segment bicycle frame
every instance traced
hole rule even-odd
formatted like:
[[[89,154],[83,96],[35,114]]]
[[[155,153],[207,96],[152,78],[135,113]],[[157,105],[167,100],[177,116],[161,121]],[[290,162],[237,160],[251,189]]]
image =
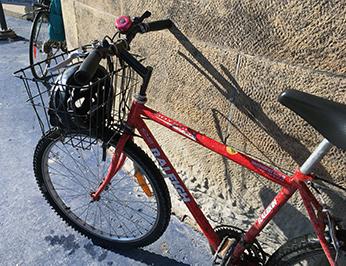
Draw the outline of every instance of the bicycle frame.
[[[326,239],[324,235],[325,225],[325,215],[322,211],[322,207],[306,185],[305,181],[313,180],[313,176],[303,174],[297,169],[293,176],[289,176],[229,147],[206,136],[160,113],[145,106],[145,103],[135,98],[132,104],[128,118],[127,125],[130,131],[124,133],[120,138],[112,158],[112,162],[102,184],[92,196],[96,200],[99,198],[100,194],[121,166],[125,158],[122,153],[124,147],[127,141],[133,138],[132,130],[137,129],[180,196],[182,200],[190,211],[215,252],[219,246],[221,241],[200,209],[194,199],[165,154],[144,121],[144,119],[149,119],[197,143],[258,174],[271,181],[276,183],[282,187],[280,191],[274,198],[251,227],[243,236],[241,240],[234,249],[232,257],[236,263],[245,249],[251,244],[263,229],[295,192],[298,190],[301,196],[317,236],[328,260],[331,265],[335,265]]]

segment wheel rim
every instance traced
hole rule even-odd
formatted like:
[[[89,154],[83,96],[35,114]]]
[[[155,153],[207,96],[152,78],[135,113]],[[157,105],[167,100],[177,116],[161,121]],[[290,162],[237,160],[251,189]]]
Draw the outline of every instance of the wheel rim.
[[[37,25],[34,32],[34,37],[32,46],[33,52],[32,50],[33,56],[33,64],[43,61],[47,58],[47,54],[44,51],[44,43],[49,40],[48,27],[48,18],[47,14],[43,13],[39,18]]]
[[[101,194],[101,200],[92,202],[90,195],[98,186],[101,182],[104,175],[111,160],[111,155],[114,150],[113,147],[108,148],[106,154],[106,161],[102,163],[102,143],[93,139],[93,144],[87,149],[82,149],[63,142],[60,140],[54,140],[47,148],[44,154],[42,168],[43,174],[47,188],[55,203],[58,207],[68,218],[72,222],[84,230],[100,238],[117,242],[132,242],[141,240],[151,234],[155,228],[159,220],[159,204],[157,200],[157,194],[154,187],[150,183],[144,170],[136,164],[136,169],[140,169],[149,187],[153,193],[153,197],[148,197],[136,180],[134,176],[134,163],[130,154],[126,154],[127,158],[123,166],[116,176],[114,176],[110,186]]]

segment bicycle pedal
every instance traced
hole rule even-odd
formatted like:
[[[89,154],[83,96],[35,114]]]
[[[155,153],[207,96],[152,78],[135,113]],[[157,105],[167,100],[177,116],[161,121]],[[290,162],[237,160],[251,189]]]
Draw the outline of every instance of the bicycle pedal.
[[[230,253],[238,240],[226,237],[222,240],[222,241],[214,255],[213,260],[213,265],[228,265],[226,264],[229,258]]]

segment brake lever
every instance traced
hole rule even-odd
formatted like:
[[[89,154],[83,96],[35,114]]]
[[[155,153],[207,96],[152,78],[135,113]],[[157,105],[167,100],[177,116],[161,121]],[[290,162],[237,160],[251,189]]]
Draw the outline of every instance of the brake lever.
[[[151,12],[149,11],[145,11],[142,15],[141,17],[135,17],[134,19],[134,23],[137,24],[142,23],[144,20],[145,19],[150,17],[151,16]]]
[[[62,68],[66,68],[74,59],[79,58],[85,58],[87,55],[87,53],[76,50],[77,51],[71,52],[68,56],[68,58],[57,64],[51,67],[48,67],[47,70],[48,72],[52,73]]]

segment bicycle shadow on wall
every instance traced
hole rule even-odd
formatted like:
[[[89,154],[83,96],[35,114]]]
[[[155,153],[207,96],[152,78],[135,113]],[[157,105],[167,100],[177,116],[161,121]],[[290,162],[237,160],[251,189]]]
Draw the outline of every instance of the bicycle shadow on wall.
[[[233,106],[261,129],[275,141],[279,147],[289,155],[297,165],[302,165],[311,152],[298,139],[292,136],[285,134],[279,126],[265,114],[260,104],[247,95],[242,89],[228,69],[222,63],[220,66],[222,73],[212,65],[209,61],[190,41],[175,25],[170,31],[179,42],[186,50],[190,56],[186,55],[181,52],[177,52],[214,86],[223,97],[232,103]],[[276,164],[262,152],[260,147],[257,146],[228,118],[229,114],[225,114],[215,109],[212,110],[216,129],[219,137],[222,143],[226,144],[229,137],[221,127],[221,121],[225,121],[242,135],[251,144],[272,164]],[[232,187],[229,164],[229,160],[223,158],[224,168],[224,173],[230,193],[232,193]],[[315,172],[330,179],[331,177],[325,168],[319,162]],[[273,195],[268,191],[261,191],[262,201],[269,199]],[[296,215],[306,218],[297,211]],[[244,201],[240,203],[247,205]],[[247,207],[251,210],[250,206]]]
[[[290,204],[285,204],[279,212],[273,217],[273,221],[282,231],[285,236],[289,239],[300,236],[304,234],[315,232],[309,219],[305,216],[296,208]],[[322,189],[321,192],[327,196],[334,204],[331,209],[335,216],[341,218],[339,215],[345,213],[346,207],[344,203],[346,194],[343,195],[339,194],[339,195],[333,190],[328,190]],[[259,193],[261,199],[264,206],[268,206],[277,193],[271,189],[267,187],[262,187]],[[327,207],[331,207],[328,203]]]
[[[223,74],[218,71],[209,61],[190,41],[175,25],[170,31],[179,42],[189,53],[193,60],[181,52],[177,52],[213,85],[225,99],[229,100],[235,107],[274,140],[280,148],[288,154],[298,165],[302,165],[306,159],[310,155],[310,151],[295,137],[285,134],[279,126],[265,114],[260,104],[251,98],[244,92],[235,79],[225,66],[221,64],[220,66],[223,72]],[[218,119],[216,117],[218,112],[214,112],[214,118],[218,134],[222,142],[226,144],[228,136],[224,136],[224,134]],[[330,175],[324,167],[319,163],[316,168],[316,172],[325,177],[330,178]],[[224,118],[229,116],[219,112]],[[229,180],[230,176],[226,173],[229,172],[225,171],[226,176]],[[255,146],[260,152],[261,152],[260,148]],[[227,123],[231,123],[229,118]],[[227,164],[225,164],[226,168],[227,169]],[[270,158],[266,158],[270,161]],[[193,59],[197,62],[196,64]]]
[[[220,66],[224,74],[220,73],[208,60],[190,41],[175,25],[170,31],[179,42],[189,53],[197,63],[196,63],[186,55],[180,52],[177,52],[199,72],[227,99],[242,113],[263,130],[272,138],[276,141],[277,145],[283,150],[288,153],[293,160],[300,166],[310,154],[310,151],[295,137],[285,134],[279,126],[265,114],[260,104],[249,97],[241,88],[235,79],[225,66],[221,64]],[[219,136],[223,143],[226,143],[227,138],[222,135],[224,135],[220,125],[216,120],[216,126]],[[323,176],[330,178],[330,176],[326,169],[320,164],[319,164],[316,169]],[[224,118],[228,116],[223,114]]]
[[[280,211],[274,216],[272,221],[277,225],[285,236],[289,239],[313,232],[313,228],[309,219],[302,214],[297,208],[288,203],[284,205]],[[278,194],[271,189],[267,187],[262,187],[259,193],[261,199],[264,206],[268,206],[273,198]]]
[[[273,217],[273,221],[281,231],[280,234],[282,234],[288,239],[304,234],[309,233],[313,231],[310,221],[295,207],[290,204],[291,203],[286,203],[278,213],[277,215]],[[268,206],[277,193],[263,184],[263,187],[259,190],[259,195],[262,202],[263,208]],[[220,118],[226,120],[241,134],[242,134],[241,130],[231,121],[220,112],[216,109],[212,109],[214,119],[216,122],[217,131],[223,134],[219,126],[220,122]],[[254,219],[258,217],[253,215],[253,211],[250,210],[251,206],[247,206],[247,202],[240,197],[239,196],[240,206],[238,207],[242,208],[244,213],[249,217]],[[259,147],[243,134],[243,136],[247,143],[249,143],[259,149]],[[297,219],[299,222],[299,226],[298,228],[294,222]],[[228,160],[224,158],[225,167],[227,167]],[[273,243],[278,243],[277,239],[273,239]],[[248,211],[245,211],[245,207],[249,209]],[[226,136],[225,142],[226,141],[229,136]],[[223,139],[221,135],[218,136]],[[260,180],[263,179],[259,176]],[[273,164],[275,162],[270,162]],[[291,223],[287,221],[291,221]]]

